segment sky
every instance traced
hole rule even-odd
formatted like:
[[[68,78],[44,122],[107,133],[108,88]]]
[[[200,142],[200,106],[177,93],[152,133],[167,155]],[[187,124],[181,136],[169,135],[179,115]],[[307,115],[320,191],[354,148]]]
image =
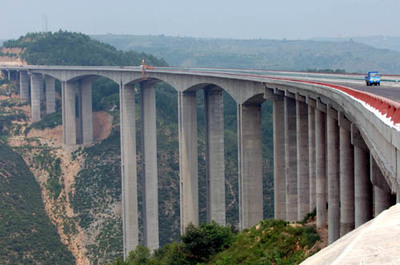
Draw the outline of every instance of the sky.
[[[326,37],[331,38],[381,35],[390,36],[400,36],[400,0],[196,0],[78,0],[0,0],[0,39],[14,39],[29,32],[52,31],[64,30],[84,33],[89,35],[102,34],[162,35],[210,38],[257,39],[306,39],[318,37]]]

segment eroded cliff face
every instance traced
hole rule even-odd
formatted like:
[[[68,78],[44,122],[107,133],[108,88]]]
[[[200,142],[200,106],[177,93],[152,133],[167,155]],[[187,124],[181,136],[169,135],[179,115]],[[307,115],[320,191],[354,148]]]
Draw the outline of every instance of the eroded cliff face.
[[[62,127],[61,125],[51,129],[37,130],[39,129],[31,129],[27,135],[24,134],[25,130],[31,123],[24,121],[15,121],[12,126],[19,130],[13,130],[8,140],[8,144],[20,153],[41,187],[42,199],[44,203],[46,212],[52,223],[56,226],[62,241],[72,253],[76,259],[76,264],[80,265],[95,264],[88,258],[88,247],[93,245],[99,243],[96,237],[100,231],[100,227],[81,227],[81,213],[75,212],[71,200],[75,193],[75,185],[76,179],[85,162],[85,154],[80,146],[66,146],[62,144]],[[113,117],[106,112],[94,113],[94,123],[96,124],[95,137],[96,140],[106,139],[111,133]],[[28,118],[30,115],[30,108],[26,104],[25,106],[13,107],[22,110]],[[120,218],[121,214],[120,206],[118,203],[113,206],[114,210],[115,216]],[[109,216],[103,215],[98,215],[97,223],[107,222]],[[10,97],[3,97],[0,100],[10,100]],[[21,102],[18,98],[12,97],[18,102]]]
[[[23,60],[20,57],[23,52],[23,49],[19,48],[4,48],[0,49],[0,64],[5,65],[11,65],[15,66],[22,65],[27,65],[27,63]]]

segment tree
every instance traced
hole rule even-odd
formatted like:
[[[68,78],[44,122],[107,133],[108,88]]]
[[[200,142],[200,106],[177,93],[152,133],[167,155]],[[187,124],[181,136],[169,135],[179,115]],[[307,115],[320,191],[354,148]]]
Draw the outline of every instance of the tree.
[[[187,227],[186,232],[182,237],[183,249],[184,253],[191,262],[191,264],[195,264],[198,262],[207,262],[211,256],[229,247],[232,243],[235,235],[231,227],[227,226],[221,226],[214,221],[210,223],[204,223],[197,227],[191,224]]]
[[[127,258],[126,262],[130,265],[135,265],[148,264],[148,262],[151,256],[150,250],[147,247],[139,245],[135,250],[130,252]]]

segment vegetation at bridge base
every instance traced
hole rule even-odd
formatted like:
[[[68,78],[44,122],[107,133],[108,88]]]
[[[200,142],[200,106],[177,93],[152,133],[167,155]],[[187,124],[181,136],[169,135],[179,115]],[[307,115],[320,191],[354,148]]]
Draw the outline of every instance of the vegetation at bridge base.
[[[1,264],[73,264],[75,261],[73,256],[61,242],[56,229],[51,223],[45,212],[41,196],[40,188],[22,158],[9,147],[0,139],[0,249]]]
[[[214,222],[210,223],[204,223],[197,227],[189,225],[186,232],[181,238],[181,243],[176,243],[168,244],[156,250],[152,254],[146,247],[138,246],[135,250],[130,252],[125,262],[120,258],[109,265],[137,265],[141,264],[156,265],[189,265],[204,264],[229,265],[244,264],[253,265],[262,264],[287,265],[298,264],[306,258],[314,253],[313,247],[319,239],[314,227],[300,224],[291,224],[288,222],[270,219],[262,221],[255,226],[240,233],[238,233],[228,226],[221,226]]]
[[[62,124],[62,113],[59,111],[54,113],[48,114],[41,120],[37,122],[33,123],[25,129],[24,133],[26,134],[24,135],[28,135],[29,131],[33,129],[37,129],[42,130],[48,128],[54,128],[57,126]]]

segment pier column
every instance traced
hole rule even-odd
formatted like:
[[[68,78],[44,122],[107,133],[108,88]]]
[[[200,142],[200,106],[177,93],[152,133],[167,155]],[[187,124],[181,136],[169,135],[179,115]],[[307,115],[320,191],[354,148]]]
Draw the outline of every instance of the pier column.
[[[50,76],[46,76],[45,78],[46,94],[46,112],[47,114],[54,113],[55,111],[56,104],[55,103],[55,80],[54,78]]]
[[[340,196],[339,165],[339,130],[337,120],[337,112],[329,106],[327,114],[327,167],[328,189],[328,239],[329,243],[332,243],[340,237]]]
[[[239,180],[239,226],[240,230],[254,226],[263,219],[263,197],[262,164],[262,141],[261,118],[261,104],[238,104],[238,150]]]
[[[354,229],[355,222],[354,215],[354,153],[353,146],[351,143],[351,125],[349,121],[344,117],[342,113],[339,113],[338,116],[340,129],[339,130],[340,136],[339,134],[340,148],[339,146],[340,154],[340,200],[341,204],[340,213],[340,237],[346,234]]]
[[[78,90],[79,86],[77,82],[63,82],[62,91],[62,101],[63,123],[63,140],[66,145],[73,145],[77,144],[76,124],[75,101],[75,96]]]
[[[316,147],[316,200],[317,222],[317,227],[319,228],[325,226],[327,223],[326,198],[326,114],[321,110],[327,107],[317,101],[317,107],[315,110],[315,125]]]
[[[156,100],[155,87],[142,85],[140,91],[141,126],[142,148],[143,181],[144,192],[143,201],[143,210],[144,244],[151,250],[156,250],[159,246],[159,227],[158,204],[158,180],[157,157],[157,141],[156,118]]]
[[[368,149],[363,140],[357,128],[352,123],[352,142],[354,146],[354,171],[355,179],[354,183],[355,189],[355,228],[360,226],[372,218],[372,186],[370,180],[370,175],[369,156]]]
[[[286,221],[297,221],[298,217],[297,192],[298,192],[297,185],[297,148],[296,115],[296,100],[287,96],[284,99],[284,122],[285,156],[285,160],[286,204]]]
[[[316,207],[316,161],[315,138],[315,107],[316,101],[308,98],[307,100],[308,108],[308,139],[309,161],[309,212],[313,212]]]
[[[30,99],[29,98],[29,76],[26,71],[20,71],[20,95],[21,99],[26,100]]]
[[[93,142],[93,124],[92,101],[92,80],[88,79],[85,79],[80,82],[80,88],[79,92],[80,98],[80,107],[81,111],[79,112],[80,116],[81,126],[81,143],[85,145]]]
[[[223,93],[222,89],[215,87],[205,88],[205,100],[206,122],[206,156],[207,200],[207,221],[209,222],[213,220],[222,225],[225,225],[225,171],[224,148],[224,114]]]
[[[383,211],[389,208],[392,204],[392,197],[390,188],[377,164],[371,154],[370,156],[370,173],[371,181],[373,185],[374,210],[375,216],[379,215]]]
[[[199,225],[198,186],[198,160],[197,127],[197,119],[196,96],[196,92],[178,92],[178,116],[179,138],[179,150],[180,184],[180,203],[181,225],[181,234],[184,234],[186,227],[191,223],[195,225]]]
[[[273,132],[274,154],[274,196],[275,214],[274,212],[275,219],[286,220],[286,190],[285,167],[285,148],[284,121],[284,104],[283,97],[280,97],[273,101]]]
[[[31,104],[32,122],[37,122],[41,120],[41,107],[40,109],[41,103],[40,105],[41,98],[41,94],[43,83],[42,75],[40,74],[32,74],[31,77]]]
[[[137,189],[137,178],[136,155],[136,141],[135,108],[135,92],[134,87],[121,85],[120,88],[120,112],[121,134],[121,155],[122,161],[121,165],[122,185],[123,235],[123,250],[125,259],[129,253],[137,247],[139,238],[138,234],[138,212]]]
[[[308,107],[303,100],[297,95],[296,106],[296,132],[297,137],[296,141],[297,145],[297,192],[298,194],[297,199],[298,211],[297,220],[302,220],[306,216],[309,211],[309,196],[310,192],[309,181],[309,169],[308,128]]]

